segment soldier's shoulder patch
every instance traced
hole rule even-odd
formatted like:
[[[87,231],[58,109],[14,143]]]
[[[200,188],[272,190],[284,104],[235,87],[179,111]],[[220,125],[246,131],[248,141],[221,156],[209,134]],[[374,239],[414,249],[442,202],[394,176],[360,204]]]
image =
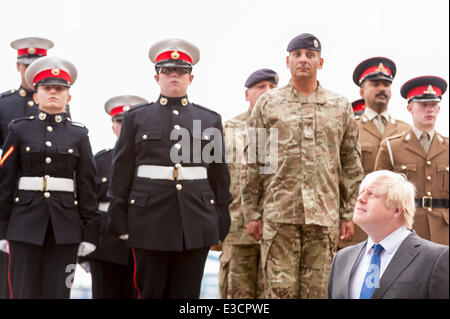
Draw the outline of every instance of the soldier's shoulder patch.
[[[16,91],[15,89],[11,89],[11,90],[6,91],[0,94],[0,98],[3,98],[14,94]]]
[[[26,116],[28,117],[23,117],[17,118],[12,120],[10,124],[14,124],[19,122],[22,121],[27,120],[31,120],[35,119],[35,116]]]
[[[201,109],[209,112],[218,116],[219,116],[221,115],[216,112],[210,109],[200,105],[198,104],[192,103],[190,103],[194,106]]]
[[[107,154],[113,150],[114,149],[109,148],[105,148],[107,149],[104,149],[100,151],[95,154],[95,157],[100,157],[106,154]]]

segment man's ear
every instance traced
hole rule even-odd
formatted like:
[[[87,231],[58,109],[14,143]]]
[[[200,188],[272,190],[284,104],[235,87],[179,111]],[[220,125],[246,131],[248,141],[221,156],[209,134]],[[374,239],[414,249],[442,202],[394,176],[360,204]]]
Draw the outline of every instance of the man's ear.
[[[33,99],[35,103],[35,104],[39,104],[37,97],[37,93],[33,93]]]
[[[397,207],[396,209],[395,207],[394,213],[394,217],[398,217],[402,215],[403,213],[403,208],[401,207]]]

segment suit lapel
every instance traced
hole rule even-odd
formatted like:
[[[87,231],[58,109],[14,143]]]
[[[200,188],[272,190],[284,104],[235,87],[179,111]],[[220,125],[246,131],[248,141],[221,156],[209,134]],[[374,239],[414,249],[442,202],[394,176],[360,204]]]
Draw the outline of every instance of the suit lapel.
[[[403,242],[400,246],[386,269],[381,278],[379,284],[379,288],[376,288],[372,296],[372,299],[380,299],[388,290],[398,277],[404,270],[416,257],[420,253],[417,248],[421,244],[417,241],[418,237],[415,232],[412,232]]]
[[[363,123],[363,128],[367,131],[372,135],[381,140],[382,137],[381,134],[373,122],[374,121],[369,121],[367,117],[365,115],[362,121]]]
[[[427,160],[430,160],[446,150],[445,146],[442,139],[438,135],[438,133],[435,133],[433,138],[432,142],[428,155]]]
[[[426,159],[426,155],[424,150],[413,131],[410,129],[404,139],[407,143],[405,147],[405,149],[407,149],[412,152],[420,156],[424,159]]]
[[[345,291],[344,299],[349,299],[350,280],[356,265],[361,256],[365,251],[366,246],[367,244],[367,240],[365,241],[360,243],[355,246],[352,250],[347,260],[349,260],[349,264],[345,269],[345,270],[342,275],[344,279],[344,293]]]

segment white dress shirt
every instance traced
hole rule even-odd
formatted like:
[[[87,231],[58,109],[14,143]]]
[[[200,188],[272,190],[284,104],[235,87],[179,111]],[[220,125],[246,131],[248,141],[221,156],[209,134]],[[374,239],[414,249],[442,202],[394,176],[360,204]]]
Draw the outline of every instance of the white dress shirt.
[[[369,268],[373,252],[373,245],[376,244],[369,236],[365,250],[360,256],[356,263],[355,268],[350,279],[350,299],[359,299],[360,294],[367,271]],[[383,239],[379,244],[382,244],[383,250],[380,255],[381,264],[380,271],[380,279],[398,249],[407,236],[411,234],[411,230],[409,230],[404,226],[402,226]]]

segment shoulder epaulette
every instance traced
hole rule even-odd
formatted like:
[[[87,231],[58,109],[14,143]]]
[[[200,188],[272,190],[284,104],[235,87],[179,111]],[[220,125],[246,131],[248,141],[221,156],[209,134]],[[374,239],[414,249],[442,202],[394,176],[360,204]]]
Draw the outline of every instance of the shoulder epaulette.
[[[70,119],[69,123],[75,126],[82,127],[82,128],[86,128],[87,127],[83,124],[78,122],[71,121]]]
[[[35,116],[28,116],[26,117],[22,117],[14,119],[11,122],[11,124],[17,123],[17,122],[25,120],[31,120],[35,119]]]
[[[391,140],[400,138],[408,131],[405,131],[399,134],[387,137],[386,139]]]
[[[147,103],[142,103],[135,105],[129,110],[128,109],[127,114],[128,112],[132,112],[138,109],[142,109],[141,108],[146,106],[150,106],[154,104],[153,102],[147,102],[149,103],[145,102]]]
[[[114,149],[109,148],[105,148],[107,149],[104,149],[100,151],[95,154],[95,157],[99,157],[112,151]]]
[[[13,94],[17,91],[15,89],[11,89],[11,90],[6,91],[0,94],[0,98],[8,96]]]
[[[217,115],[220,116],[220,114],[210,109],[194,103],[191,103],[192,105],[207,111]]]

